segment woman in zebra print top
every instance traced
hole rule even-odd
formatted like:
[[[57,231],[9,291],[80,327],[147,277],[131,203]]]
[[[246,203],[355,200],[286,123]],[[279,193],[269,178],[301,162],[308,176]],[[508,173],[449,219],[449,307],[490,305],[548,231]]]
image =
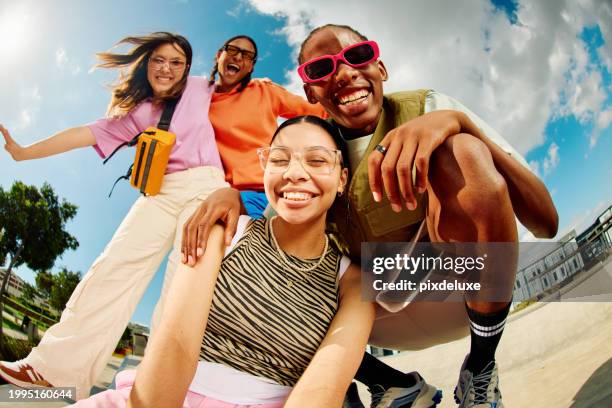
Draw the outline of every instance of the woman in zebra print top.
[[[339,406],[362,358],[374,317],[374,304],[361,301],[359,268],[349,264],[330,243],[325,233],[326,214],[337,194],[342,194],[348,177],[337,142],[337,130],[317,117],[306,116],[292,119],[282,124],[274,135],[271,147],[260,151],[266,194],[278,216],[270,220],[247,220],[224,258],[223,229],[216,225],[210,236],[204,256],[194,268],[182,265],[174,278],[160,327],[148,348],[130,395],[129,406],[179,406],[194,395],[193,384],[217,384],[230,381],[235,395],[243,395],[241,401],[221,400],[222,390],[199,387],[196,394],[217,404],[197,406],[229,406],[302,407],[306,406],[327,407]],[[262,395],[269,391],[286,390],[283,400],[261,405]],[[198,366],[198,356],[205,361]],[[202,364],[209,368],[201,371]]]

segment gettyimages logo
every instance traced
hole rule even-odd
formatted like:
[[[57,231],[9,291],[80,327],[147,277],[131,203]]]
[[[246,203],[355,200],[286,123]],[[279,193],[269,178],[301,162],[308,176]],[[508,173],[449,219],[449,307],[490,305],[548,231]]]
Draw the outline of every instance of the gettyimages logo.
[[[482,271],[485,267],[486,254],[476,257],[463,257],[459,256],[455,257],[447,256],[426,256],[423,253],[418,256],[410,256],[406,254],[395,254],[395,257],[374,257],[372,270],[374,274],[381,274],[388,270],[400,270],[408,272],[412,275],[416,274],[418,270],[425,269],[429,270],[434,269],[443,270],[449,272],[453,272],[460,275],[465,272],[478,271]]]
[[[363,243],[362,248],[362,290],[364,299],[380,301],[403,303],[414,301],[465,301],[466,296],[477,295],[481,300],[492,301],[507,301],[509,294],[508,286],[512,286],[513,275],[516,269],[517,255],[517,243],[457,243],[453,244],[441,243]]]

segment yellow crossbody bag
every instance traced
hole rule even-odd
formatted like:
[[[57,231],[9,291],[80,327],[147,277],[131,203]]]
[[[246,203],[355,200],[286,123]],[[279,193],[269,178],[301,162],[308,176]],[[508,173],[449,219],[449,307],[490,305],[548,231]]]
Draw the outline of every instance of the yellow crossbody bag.
[[[132,146],[136,145],[136,149],[134,161],[125,175],[118,178],[113,185],[109,197],[118,181],[130,178],[130,184],[144,195],[149,196],[156,195],[160,190],[171,152],[176,140],[176,135],[168,131],[173,113],[178,100],[174,100],[166,102],[160,121],[156,127],[150,127],[137,135],[129,141],[121,144],[102,162],[105,163],[121,148],[125,146]]]
[[[159,192],[165,172],[171,151],[175,143],[176,135],[170,132],[151,127],[141,133],[138,138],[134,162],[131,174],[130,184],[144,195],[155,195]]]

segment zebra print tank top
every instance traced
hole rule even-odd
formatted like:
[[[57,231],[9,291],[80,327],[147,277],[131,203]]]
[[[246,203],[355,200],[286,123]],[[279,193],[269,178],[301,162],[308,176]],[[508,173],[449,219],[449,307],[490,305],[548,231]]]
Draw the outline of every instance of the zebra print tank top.
[[[338,293],[337,274],[342,256],[331,244],[322,263],[314,270],[307,274],[283,266],[270,235],[268,219],[259,219],[250,222],[242,236],[231,251],[223,260],[215,289],[208,321],[200,353],[200,360],[222,364],[253,375],[270,379],[282,385],[294,386],[310,362],[325,335],[338,306]],[[317,260],[302,260],[287,254],[289,261],[301,267],[312,266]]]

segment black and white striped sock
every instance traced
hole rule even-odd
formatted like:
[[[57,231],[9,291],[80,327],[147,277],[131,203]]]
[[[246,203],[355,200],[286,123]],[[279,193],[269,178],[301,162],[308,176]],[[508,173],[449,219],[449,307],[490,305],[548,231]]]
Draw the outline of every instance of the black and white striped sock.
[[[485,368],[488,363],[495,360],[495,353],[503,332],[510,306],[510,303],[500,310],[492,313],[480,313],[470,308],[466,302],[466,308],[470,323],[471,343],[470,354],[466,364],[466,368],[475,374],[479,373]]]

